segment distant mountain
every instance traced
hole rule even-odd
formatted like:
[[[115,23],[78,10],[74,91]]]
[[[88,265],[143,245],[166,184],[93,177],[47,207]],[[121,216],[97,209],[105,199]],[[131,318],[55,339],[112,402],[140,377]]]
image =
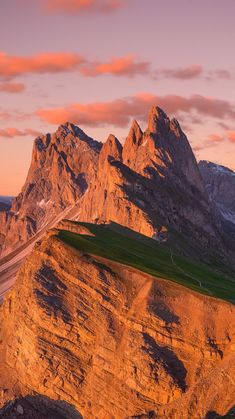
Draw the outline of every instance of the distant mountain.
[[[11,206],[12,201],[14,197],[10,196],[0,196],[0,211],[9,211],[9,210]]]
[[[24,243],[43,228],[59,218],[67,218],[98,223],[107,223],[112,221],[159,240],[167,238],[169,245],[186,254],[206,259],[210,254],[223,259],[228,253],[218,223],[217,223],[193,153],[188,141],[176,119],[170,120],[163,110],[155,106],[150,111],[148,125],[146,131],[142,132],[137,122],[133,122],[123,147],[114,135],[110,135],[105,143],[100,143],[87,136],[81,129],[70,123],[62,124],[55,133],[35,138],[32,160],[28,175],[21,193],[14,199],[10,212],[0,214],[1,233],[0,238],[0,246],[4,255]]]
[[[11,201],[15,198],[12,196],[0,196],[0,202],[2,203],[9,204],[9,205],[13,202]]]
[[[208,161],[199,161],[199,169],[201,174],[207,191],[210,199],[217,209],[219,213],[222,218],[222,223],[224,229],[230,237],[233,236],[235,241],[235,172],[228,168]]]
[[[223,218],[228,221],[235,225],[235,172],[228,168],[208,161],[199,161],[199,169],[203,178],[207,191],[211,200],[215,203]]]

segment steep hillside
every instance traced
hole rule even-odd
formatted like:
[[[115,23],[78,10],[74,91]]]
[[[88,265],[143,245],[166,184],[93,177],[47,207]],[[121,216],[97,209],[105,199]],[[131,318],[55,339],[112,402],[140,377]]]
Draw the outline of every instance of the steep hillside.
[[[169,253],[153,241],[139,236],[122,229],[118,232],[105,226],[78,225],[67,221],[49,233],[35,248],[22,267],[14,288],[5,300],[0,313],[0,374],[1,404],[12,398],[34,394],[46,395],[55,400],[61,399],[74,406],[85,418],[110,419],[138,418],[197,419],[209,418],[214,413],[224,415],[233,406],[235,398],[235,330],[234,325],[235,307],[230,303],[188,289],[198,287],[189,276],[199,275],[200,269],[196,273],[193,266],[173,256],[172,265],[168,264]],[[201,266],[201,276],[205,276],[203,285],[213,291],[217,286],[225,289],[229,282],[221,278],[221,283]],[[169,275],[173,281],[162,279]],[[180,281],[188,287],[175,283]],[[107,240],[109,234],[113,241]]]

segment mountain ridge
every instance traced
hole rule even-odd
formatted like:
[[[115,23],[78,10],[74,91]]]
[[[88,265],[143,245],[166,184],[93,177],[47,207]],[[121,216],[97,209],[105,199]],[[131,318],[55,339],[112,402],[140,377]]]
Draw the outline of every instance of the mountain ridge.
[[[190,145],[178,122],[174,119],[170,120],[159,107],[154,106],[150,112],[147,130],[143,132],[135,120],[122,147],[115,136],[110,135],[107,141],[102,144],[92,139],[72,123],[62,124],[55,133],[39,137],[35,141],[30,169],[23,190],[14,201],[9,213],[1,216],[3,228],[1,241],[2,255],[14,249],[16,243],[21,244],[27,240],[49,221],[48,215],[52,218],[64,210],[66,206],[77,207],[80,221],[105,222],[111,220],[127,226],[153,237],[157,234],[158,229],[167,224],[177,229],[183,229],[183,223],[192,231],[195,225],[199,229],[197,234],[212,243],[212,236],[217,248],[221,247],[217,225],[209,220],[213,217],[207,194]],[[155,206],[145,188],[152,190],[153,199],[158,201]],[[154,220],[149,207],[153,207],[153,211],[158,220]],[[119,202],[123,209],[123,216],[118,208]],[[137,214],[142,219],[141,223],[137,223]],[[103,205],[97,195],[98,189]],[[183,199],[179,206],[179,195]],[[140,196],[135,200],[135,194]],[[92,202],[91,208],[88,201]]]

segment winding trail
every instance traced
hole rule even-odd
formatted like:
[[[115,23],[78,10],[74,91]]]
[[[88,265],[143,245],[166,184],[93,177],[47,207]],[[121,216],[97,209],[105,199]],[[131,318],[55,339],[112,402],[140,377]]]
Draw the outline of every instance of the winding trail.
[[[186,272],[180,267],[178,266],[174,260],[173,255],[172,249],[170,249],[171,259],[172,263],[178,270],[191,279],[192,279],[198,283],[200,288],[205,291],[210,295],[212,296],[213,295],[210,290],[209,290],[206,288],[202,286],[202,282],[197,278],[194,277]]]

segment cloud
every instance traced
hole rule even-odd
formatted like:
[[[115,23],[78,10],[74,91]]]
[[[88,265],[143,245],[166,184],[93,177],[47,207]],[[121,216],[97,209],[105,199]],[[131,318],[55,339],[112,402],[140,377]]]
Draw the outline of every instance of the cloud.
[[[224,139],[224,137],[215,133],[213,133],[208,136],[208,141],[212,143],[219,143],[223,141]]]
[[[168,79],[189,80],[199,78],[208,80],[209,81],[215,81],[221,79],[226,80],[230,80],[235,76],[229,70],[225,69],[206,70],[199,64],[193,64],[188,66],[175,68],[160,68],[153,72],[153,79]]]
[[[62,52],[63,53],[44,53],[38,54],[31,56],[10,56],[3,52],[0,52],[0,76],[5,78],[9,78],[29,73],[56,73],[68,71],[71,71],[77,68],[80,64],[84,62],[84,58],[78,54]]]
[[[193,146],[194,151],[200,151],[203,149],[213,147],[223,142],[227,142],[228,141],[234,143],[235,143],[235,131],[226,131],[224,135],[220,135],[216,133],[209,134],[206,140],[200,144]]]
[[[114,58],[106,63],[90,63],[82,67],[80,71],[83,75],[93,77],[105,74],[111,74],[117,76],[125,76],[132,77],[138,74],[146,75],[150,73],[150,63],[146,61],[138,61],[136,57],[132,55],[128,55],[118,58]]]
[[[60,108],[52,108],[40,109],[36,111],[36,115],[46,122],[52,124],[59,124],[69,120],[72,122],[90,126],[97,126],[112,125],[122,127],[127,126],[133,117],[142,121],[146,121],[149,108],[153,105],[157,105],[163,108],[168,113],[172,115],[176,115],[180,112],[190,113],[195,111],[202,116],[208,116],[218,118],[235,117],[235,111],[234,107],[230,102],[214,98],[210,98],[199,95],[193,95],[188,98],[182,96],[176,95],[157,96],[146,93],[141,93],[134,96],[118,99],[112,101],[89,103],[88,104],[76,103]]]
[[[217,70],[209,71],[206,78],[209,80],[220,79],[228,80],[232,79],[233,75],[229,70],[223,69],[215,69]]]
[[[23,83],[9,83],[5,82],[7,83],[0,83],[0,92],[13,93],[20,93],[25,90],[26,87],[25,86]]]
[[[224,137],[215,133],[211,133],[213,134],[208,135],[207,139],[201,143],[193,146],[193,150],[196,152],[201,151],[201,150],[213,147],[220,143],[224,141]]]
[[[217,124],[221,127],[226,130],[229,130],[229,125],[224,122],[220,121],[218,121]]]
[[[227,131],[226,136],[227,134],[227,138],[230,142],[235,143],[235,131]]]
[[[13,127],[8,128],[0,129],[0,137],[9,138],[22,137],[27,136],[31,136],[36,137],[40,135],[40,132],[37,131],[33,129],[27,128],[23,130]]]
[[[30,56],[10,56],[3,52],[0,52],[0,77],[7,79],[29,73],[41,74],[46,73],[56,73],[76,71],[85,76],[93,77],[105,74],[110,74],[116,76],[125,76],[132,77],[138,74],[147,75],[145,74],[150,74],[150,63],[145,61],[139,61],[135,56],[131,55],[114,58],[109,61],[103,63],[99,62],[92,62],[79,54],[62,52],[58,53],[43,53]]]
[[[189,66],[173,69],[163,69],[157,70],[156,75],[157,77],[166,78],[174,78],[182,80],[186,80],[196,78],[202,75],[203,71],[203,69],[201,65],[197,64],[194,64]]]
[[[44,10],[51,13],[54,12],[59,12],[71,14],[75,13],[88,12],[92,12],[109,13],[114,11],[124,5],[124,0],[40,0],[41,5],[43,6]]]
[[[152,70],[150,61],[142,60],[131,54],[119,57],[115,57],[105,62],[93,61],[79,54],[70,52],[54,52],[40,53],[29,56],[20,56],[10,55],[0,51],[0,77],[7,81],[12,78],[26,74],[43,74],[48,73],[52,74],[66,72],[72,72],[76,71],[86,77],[97,77],[103,75],[107,75],[129,77],[133,77],[137,75],[142,75],[147,76],[155,80],[172,78],[180,80],[189,80],[201,77],[204,71],[201,65],[195,64],[188,66],[174,69],[174,68]],[[226,70],[216,70],[207,77],[209,80],[221,78],[224,73],[224,76],[229,72]]]

